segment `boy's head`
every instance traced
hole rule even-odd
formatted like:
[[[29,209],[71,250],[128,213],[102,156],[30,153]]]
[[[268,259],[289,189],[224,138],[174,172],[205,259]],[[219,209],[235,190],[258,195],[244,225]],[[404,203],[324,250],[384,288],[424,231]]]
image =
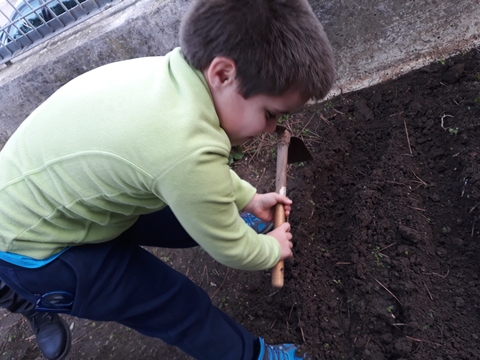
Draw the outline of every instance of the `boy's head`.
[[[180,42],[183,54],[192,66],[204,72],[216,57],[232,59],[235,66],[235,75],[239,93],[245,99],[261,94],[271,96],[280,96],[294,89],[305,99],[321,99],[326,95],[332,86],[335,76],[334,58],[331,46],[321,24],[314,14],[307,0],[195,0],[182,22],[180,33]]]

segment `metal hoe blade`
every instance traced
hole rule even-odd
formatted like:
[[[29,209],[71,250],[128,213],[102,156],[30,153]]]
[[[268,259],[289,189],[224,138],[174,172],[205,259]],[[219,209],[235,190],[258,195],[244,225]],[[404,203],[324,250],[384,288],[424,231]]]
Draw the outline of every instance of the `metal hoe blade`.
[[[306,161],[313,160],[313,158],[310,152],[306,146],[302,139],[292,136],[290,139],[290,143],[288,149],[288,164]],[[284,131],[289,131],[283,126],[277,124],[275,132],[280,133]]]
[[[306,161],[313,160],[313,158],[310,152],[303,141],[297,137],[290,137],[290,145],[288,151],[288,162],[289,164],[293,163]]]

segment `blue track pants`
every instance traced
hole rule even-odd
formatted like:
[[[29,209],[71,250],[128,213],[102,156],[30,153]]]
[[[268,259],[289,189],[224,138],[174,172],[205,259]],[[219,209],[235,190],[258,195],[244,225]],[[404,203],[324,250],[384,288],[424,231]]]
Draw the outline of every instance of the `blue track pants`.
[[[72,247],[49,264],[37,269],[22,268],[0,260],[0,277],[13,289],[34,304],[40,295],[54,291],[65,291],[74,295],[74,303],[69,314],[77,317],[100,321],[115,321],[148,336],[159,338],[167,343],[178,347],[194,358],[205,360],[254,360],[254,344],[257,338],[212,304],[206,292],[184,276],[141,247],[141,245],[162,247],[185,248],[197,245],[181,226],[169,208],[159,212],[143,216],[128,230],[116,239],[105,243]]]

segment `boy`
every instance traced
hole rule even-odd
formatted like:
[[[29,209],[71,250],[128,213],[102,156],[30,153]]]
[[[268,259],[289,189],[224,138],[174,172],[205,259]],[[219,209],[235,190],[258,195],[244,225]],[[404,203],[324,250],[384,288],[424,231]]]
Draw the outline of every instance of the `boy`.
[[[239,211],[246,211],[266,221],[273,220],[273,207],[283,203],[288,217],[292,200],[275,193],[257,194],[254,188],[228,169],[228,157],[231,146],[240,144],[262,132],[273,132],[279,117],[300,107],[310,98],[323,98],[332,86],[334,75],[333,55],[328,39],[306,0],[197,0],[183,19],[180,34],[181,46],[165,56],[129,60],[103,66],[80,76],[61,88],[27,118],[0,153],[0,277],[13,289],[37,306],[37,311],[56,311],[94,320],[115,321],[176,346],[194,358],[210,360],[298,359],[295,345],[267,345],[213,305],[204,290],[139,246],[187,247],[199,245],[217,261],[236,269],[257,270],[272,268],[279,260],[292,257],[290,226],[287,222],[266,235],[258,235],[239,217]]]

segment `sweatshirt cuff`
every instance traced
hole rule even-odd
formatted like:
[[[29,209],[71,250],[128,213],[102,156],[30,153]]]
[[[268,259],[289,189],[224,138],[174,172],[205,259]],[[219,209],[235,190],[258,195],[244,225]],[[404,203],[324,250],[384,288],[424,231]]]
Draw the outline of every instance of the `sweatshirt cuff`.
[[[266,268],[268,269],[272,268],[280,261],[281,255],[281,249],[280,245],[277,240],[273,236],[260,234],[259,236],[268,238],[268,240],[272,242],[273,246],[274,250],[275,249],[271,256],[272,258],[271,262],[272,261],[271,265]]]
[[[246,181],[241,179],[233,170],[230,169],[233,186],[235,197],[235,203],[238,209],[241,210],[250,202],[256,193],[256,188]]]

